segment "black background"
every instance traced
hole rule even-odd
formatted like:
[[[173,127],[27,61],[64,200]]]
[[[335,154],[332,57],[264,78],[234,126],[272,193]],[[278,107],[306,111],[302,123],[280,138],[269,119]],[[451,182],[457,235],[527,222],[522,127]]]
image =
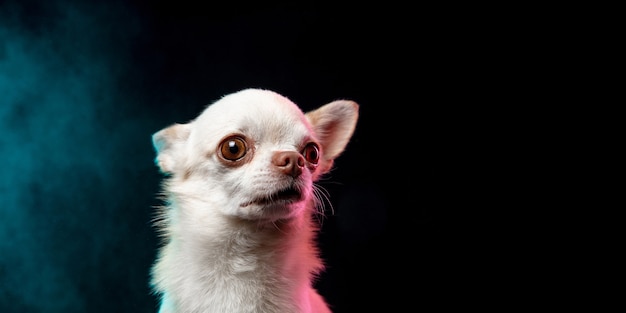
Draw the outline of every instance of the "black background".
[[[318,242],[327,267],[316,285],[337,313],[386,308],[383,312],[431,307],[446,308],[480,303],[491,294],[500,293],[497,275],[487,274],[499,261],[485,247],[486,232],[481,216],[494,200],[486,196],[499,179],[483,167],[504,152],[485,153],[486,134],[497,131],[485,116],[494,112],[486,107],[507,84],[494,45],[503,33],[490,31],[498,25],[466,15],[477,8],[441,5],[323,1],[209,2],[171,1],[13,2],[1,4],[5,39],[38,44],[24,46],[41,60],[56,58],[65,66],[53,67],[52,81],[78,71],[77,77],[92,82],[88,98],[96,100],[90,115],[95,124],[77,128],[63,124],[78,139],[62,154],[70,170],[57,173],[52,163],[29,184],[3,189],[4,194],[29,193],[29,207],[47,207],[27,214],[28,223],[49,229],[38,235],[47,239],[36,245],[11,237],[4,238],[17,244],[2,246],[5,259],[0,265],[0,308],[4,312],[156,312],[157,303],[148,286],[149,268],[154,259],[158,240],[150,224],[161,177],[154,165],[150,135],[173,122],[185,122],[195,117],[208,104],[226,94],[249,87],[272,89],[291,99],[306,111],[341,97],[360,103],[360,117],[354,137],[322,186],[329,191],[333,211],[324,219]],[[7,105],[17,108],[2,116],[6,121],[39,109],[4,98]],[[46,263],[64,279],[44,276],[31,269]],[[44,246],[44,257],[26,252]],[[61,112],[81,119],[71,106]],[[40,203],[32,199],[46,196],[58,199]],[[89,158],[102,161],[96,165],[80,163]],[[23,251],[9,259],[10,247]],[[27,259],[31,267],[12,268]],[[12,60],[6,44],[3,59]],[[66,185],[58,188],[49,187],[52,181]],[[90,73],[92,64],[105,66]],[[60,22],[82,21],[59,27]],[[72,84],[60,88],[72,91]],[[20,280],[31,281],[22,287]],[[40,84],[31,88],[45,90]]]

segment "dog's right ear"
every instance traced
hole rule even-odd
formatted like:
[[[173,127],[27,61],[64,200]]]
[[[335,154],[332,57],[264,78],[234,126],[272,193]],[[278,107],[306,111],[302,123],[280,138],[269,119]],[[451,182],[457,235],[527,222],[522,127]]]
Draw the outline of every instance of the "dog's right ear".
[[[174,124],[157,132],[152,135],[152,142],[157,154],[155,161],[156,165],[160,168],[161,172],[168,174],[172,174],[177,165],[183,161],[179,157],[182,147],[188,138],[190,133],[190,128],[189,124]]]

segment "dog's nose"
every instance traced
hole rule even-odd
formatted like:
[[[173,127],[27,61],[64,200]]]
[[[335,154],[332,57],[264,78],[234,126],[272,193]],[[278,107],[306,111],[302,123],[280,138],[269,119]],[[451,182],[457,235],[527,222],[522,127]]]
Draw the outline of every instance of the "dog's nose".
[[[272,160],[273,165],[277,167],[282,172],[295,178],[299,176],[302,172],[305,162],[304,157],[300,153],[292,151],[279,151],[274,153]]]

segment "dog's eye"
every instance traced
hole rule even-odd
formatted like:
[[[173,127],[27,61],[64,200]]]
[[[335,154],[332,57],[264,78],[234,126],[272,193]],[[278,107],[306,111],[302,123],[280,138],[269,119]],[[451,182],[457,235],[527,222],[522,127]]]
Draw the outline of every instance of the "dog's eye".
[[[319,160],[319,150],[318,146],[314,143],[310,143],[305,146],[305,147],[302,153],[305,158],[308,162],[313,164],[317,164]]]
[[[241,158],[246,154],[247,150],[246,143],[242,138],[238,137],[228,137],[222,142],[220,146],[220,150],[221,154],[225,159],[233,161],[237,160]]]

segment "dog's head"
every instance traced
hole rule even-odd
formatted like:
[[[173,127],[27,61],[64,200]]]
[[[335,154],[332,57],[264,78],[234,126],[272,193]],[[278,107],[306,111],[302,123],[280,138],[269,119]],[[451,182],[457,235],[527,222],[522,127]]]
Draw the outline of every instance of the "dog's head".
[[[332,168],[333,160],[344,150],[354,131],[358,115],[358,105],[352,101],[340,100],[329,103],[305,114],[290,100],[272,91],[257,89],[247,89],[226,96],[207,107],[197,118],[186,124],[175,124],[154,134],[152,138],[157,154],[156,162],[162,172],[169,176],[166,186],[167,191],[180,201],[186,201],[196,206],[204,206],[218,210],[223,214],[248,219],[272,221],[289,218],[298,214],[316,200],[312,184]]]

